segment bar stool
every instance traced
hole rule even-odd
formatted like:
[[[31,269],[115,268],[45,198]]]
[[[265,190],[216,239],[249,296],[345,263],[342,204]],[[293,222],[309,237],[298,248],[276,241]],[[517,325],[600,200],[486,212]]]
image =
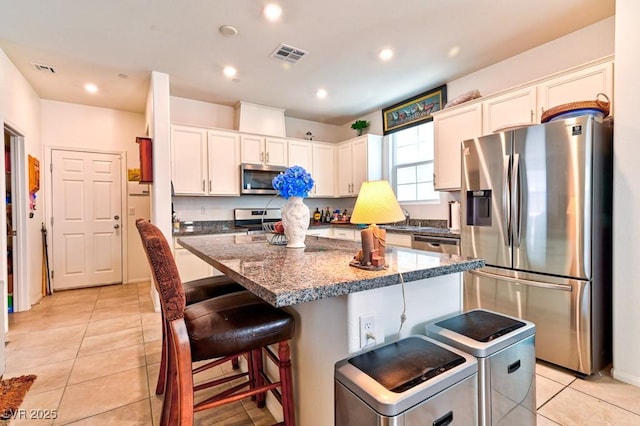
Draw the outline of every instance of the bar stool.
[[[270,390],[280,402],[283,409],[284,425],[295,425],[290,353],[288,342],[293,336],[295,324],[293,318],[287,313],[268,304],[250,292],[237,292],[206,300],[187,306],[185,294],[169,245],[159,229],[149,222],[139,227],[145,249],[159,290],[161,304],[167,328],[167,381],[161,420],[161,425],[191,425],[196,412],[255,396],[258,406],[264,406],[265,393]],[[197,361],[212,360],[218,363],[245,353],[249,354],[249,373],[214,380],[194,387],[192,363]],[[247,380],[200,402],[194,404],[194,395],[196,391],[234,380],[241,376],[249,376]],[[264,371],[262,357],[263,353],[278,366],[279,381],[273,383]],[[278,344],[277,356],[268,346]]]
[[[187,306],[207,299],[241,291],[246,291],[246,289],[236,282],[225,276],[214,276],[186,282],[183,283],[184,292]],[[167,355],[166,332],[166,323],[163,315],[162,328],[162,336],[160,365],[155,394],[160,395],[165,391],[166,379],[166,361]],[[136,225],[141,234],[144,228],[144,224],[149,222],[141,218],[136,220]],[[239,368],[238,358],[231,359],[234,370]],[[202,371],[205,369],[200,367],[197,371]]]

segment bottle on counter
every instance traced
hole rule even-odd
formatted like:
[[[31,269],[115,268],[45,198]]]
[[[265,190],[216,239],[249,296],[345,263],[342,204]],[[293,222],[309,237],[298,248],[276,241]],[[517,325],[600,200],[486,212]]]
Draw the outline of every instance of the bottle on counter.
[[[318,208],[316,206],[316,209],[313,215],[313,221],[316,223],[320,222],[321,216],[321,214]]]
[[[332,218],[330,207],[331,206],[327,206],[326,212],[325,214],[325,218],[324,222],[326,223],[330,223]]]
[[[179,231],[180,229],[180,222],[175,211],[173,211],[172,214],[172,218],[173,228],[175,231]]]

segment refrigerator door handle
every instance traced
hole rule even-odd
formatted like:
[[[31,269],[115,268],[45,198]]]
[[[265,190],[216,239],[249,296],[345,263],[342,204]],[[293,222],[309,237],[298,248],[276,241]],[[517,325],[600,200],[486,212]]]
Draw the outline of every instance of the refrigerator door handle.
[[[519,154],[514,154],[513,171],[513,187],[512,191],[513,199],[513,243],[515,247],[520,247],[521,241],[522,208],[521,207],[521,183],[519,158]]]
[[[511,205],[510,200],[511,194],[509,181],[510,179],[510,155],[504,155],[503,176],[503,183],[502,206],[504,228],[503,237],[505,246],[509,246],[511,243],[510,239],[511,231],[510,206]]]
[[[470,270],[469,273],[475,275],[492,279],[499,279],[504,281],[508,281],[536,287],[557,290],[563,291],[572,292],[572,286],[568,285],[547,283],[538,281],[503,276],[476,270]]]

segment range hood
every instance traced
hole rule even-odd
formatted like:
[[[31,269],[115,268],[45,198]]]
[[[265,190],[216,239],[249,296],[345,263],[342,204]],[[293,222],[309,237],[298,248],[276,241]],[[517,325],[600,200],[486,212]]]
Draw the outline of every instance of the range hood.
[[[270,136],[286,137],[284,113],[284,109],[272,107],[241,101],[235,107],[235,122],[237,130],[241,132],[253,133]]]

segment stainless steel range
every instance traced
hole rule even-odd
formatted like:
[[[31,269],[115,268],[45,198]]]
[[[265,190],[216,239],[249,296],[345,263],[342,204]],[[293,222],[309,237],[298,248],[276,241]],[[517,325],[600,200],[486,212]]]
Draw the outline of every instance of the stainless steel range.
[[[262,223],[276,222],[281,220],[281,208],[238,208],[234,210],[234,226],[237,228],[245,228],[248,233],[264,233]]]

